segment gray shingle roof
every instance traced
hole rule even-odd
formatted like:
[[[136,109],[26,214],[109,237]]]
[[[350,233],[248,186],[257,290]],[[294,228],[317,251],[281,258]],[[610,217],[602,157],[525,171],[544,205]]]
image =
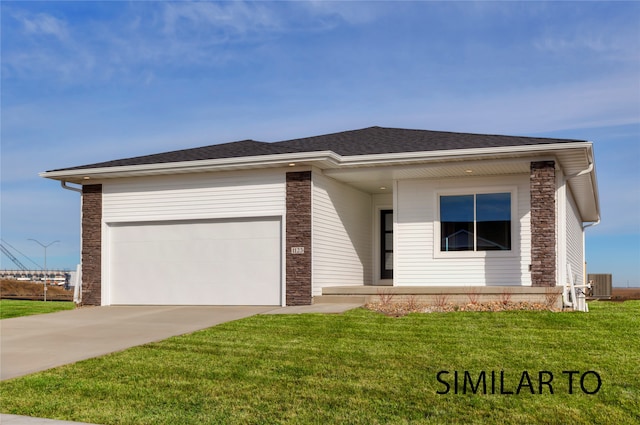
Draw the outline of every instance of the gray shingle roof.
[[[370,127],[362,129],[273,143],[274,145],[283,146],[306,152],[330,150],[343,156],[377,154],[411,152],[418,152],[478,148],[518,146],[571,142],[575,140],[477,134],[422,130],[418,130],[378,127]]]
[[[109,161],[50,171],[60,171],[177,162],[281,154],[299,152],[332,151],[343,156],[351,156],[375,154],[447,150],[548,144],[572,142],[577,140],[477,134],[375,127],[270,143],[251,140],[247,140],[135,157]]]

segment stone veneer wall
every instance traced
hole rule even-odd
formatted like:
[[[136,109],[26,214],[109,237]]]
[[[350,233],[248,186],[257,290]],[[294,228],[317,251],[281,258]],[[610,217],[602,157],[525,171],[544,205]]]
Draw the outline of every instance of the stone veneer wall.
[[[286,172],[286,305],[312,305],[311,254],[311,170],[302,172]],[[303,253],[292,253],[293,247],[305,249]]]
[[[102,237],[101,233],[102,227],[102,185],[98,184],[82,186],[82,248],[81,253],[82,275],[82,305],[101,305],[101,247]]]
[[[555,197],[556,185],[554,161],[531,162],[530,171],[531,215],[531,272],[532,286],[542,286],[551,287],[556,286],[556,204]]]

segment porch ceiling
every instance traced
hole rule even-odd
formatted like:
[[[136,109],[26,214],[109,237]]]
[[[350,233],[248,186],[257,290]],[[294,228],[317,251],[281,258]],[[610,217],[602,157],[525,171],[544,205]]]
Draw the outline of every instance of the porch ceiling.
[[[567,178],[567,183],[576,201],[584,222],[594,222],[600,219],[598,194],[595,169],[582,175],[572,176],[588,169],[593,162],[592,150],[581,146],[580,148],[549,152],[540,152],[536,155],[518,153],[485,157],[472,160],[457,158],[446,161],[442,159],[415,161],[411,164],[403,165],[388,165],[356,166],[324,169],[325,174],[368,193],[376,194],[391,193],[394,180],[407,179],[432,179],[498,175],[529,174],[531,161],[554,160]]]
[[[326,175],[369,193],[387,193],[391,192],[393,181],[403,179],[426,179],[449,178],[492,175],[503,175],[529,173],[529,162],[523,161],[462,161],[442,163],[383,167],[373,168],[333,169],[323,171]]]

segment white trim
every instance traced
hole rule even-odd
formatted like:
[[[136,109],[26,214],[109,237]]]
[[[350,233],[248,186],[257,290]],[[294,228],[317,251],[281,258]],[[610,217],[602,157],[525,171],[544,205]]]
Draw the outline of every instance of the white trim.
[[[393,257],[394,267],[394,277],[392,282],[392,286],[396,286],[398,281],[397,276],[397,266],[399,262],[397,257],[399,249],[399,240],[398,236],[399,232],[399,228],[398,219],[399,211],[398,207],[399,203],[398,199],[399,193],[399,180],[393,180],[393,202],[392,206],[393,214],[393,230],[394,236],[393,241],[394,241],[393,245],[394,259]]]
[[[286,307],[286,288],[287,284],[286,273],[286,220],[286,211],[278,215],[280,218],[280,228],[281,230],[280,245],[281,271],[280,280],[281,294],[281,307]]]
[[[479,159],[484,156],[520,156],[520,154],[540,153],[576,149],[591,149],[592,142],[570,142],[533,145],[428,151],[342,156],[331,151],[305,152],[202,160],[122,166],[102,167],[40,172],[40,176],[45,178],[71,180],[75,178],[83,179],[87,177],[111,178],[116,177],[205,171],[244,168],[284,167],[293,162],[319,163],[328,168],[405,164],[409,161],[428,162],[447,160],[455,160],[471,158]]]
[[[330,151],[253,156],[229,158],[161,163],[121,166],[102,167],[40,172],[40,177],[59,179],[78,177],[83,178],[97,175],[101,178],[161,174],[169,174],[178,173],[246,168],[287,167],[289,163],[302,161],[309,162],[319,161],[340,162],[340,156]]]
[[[570,142],[568,143],[512,146],[480,148],[458,149],[394,153],[363,155],[356,155],[343,157],[339,155],[340,161],[340,165],[351,166],[388,165],[395,162],[402,163],[413,160],[451,160],[466,159],[470,157],[481,159],[482,156],[506,156],[510,157],[519,156],[524,153],[541,153],[591,147],[592,142]]]
[[[465,188],[461,188],[441,189],[434,192],[434,198],[433,244],[433,259],[446,258],[486,258],[515,257],[520,255],[520,235],[518,211],[518,195],[517,186],[473,186]],[[445,252],[441,251],[440,241],[441,237],[440,214],[440,196],[461,195],[490,194],[493,193],[511,193],[511,249],[502,251],[457,251]]]
[[[110,271],[110,256],[111,228],[108,222],[102,221],[101,226],[102,237],[101,238],[101,305],[106,306],[111,305],[111,295],[109,290],[111,286]]]
[[[568,264],[567,250],[567,181],[561,170],[556,173],[556,188],[555,193],[556,207],[555,216],[556,224],[555,228],[556,238],[556,286],[566,285],[567,279],[567,262]]]
[[[566,173],[582,172],[587,167],[590,171],[577,177],[574,183],[580,189],[573,189],[584,222],[600,220],[600,210],[592,141],[576,142],[464,149],[342,156],[332,151],[304,152],[215,159],[121,166],[46,171],[38,174],[42,177],[72,182],[78,184],[98,182],[105,179],[173,174],[195,173],[274,168],[289,169],[290,163],[296,163],[296,170],[301,166],[313,166],[327,171],[327,175],[337,173],[334,178],[350,183],[338,177],[341,172],[348,173],[359,168],[376,167],[383,167],[391,173],[384,178],[391,179],[399,178],[389,168],[399,166],[398,171],[402,171],[405,167],[426,166],[436,164],[462,163],[468,161],[492,162],[512,159],[529,160],[534,155],[537,160],[549,156],[557,156],[556,162],[557,168],[566,167],[566,163],[573,163],[572,167],[565,169]],[[586,164],[576,170],[576,165],[586,159]]]

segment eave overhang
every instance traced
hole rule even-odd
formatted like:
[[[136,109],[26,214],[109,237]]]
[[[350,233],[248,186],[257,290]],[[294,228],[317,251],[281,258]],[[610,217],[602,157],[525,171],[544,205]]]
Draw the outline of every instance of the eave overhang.
[[[484,164],[479,175],[504,174],[522,172],[525,161],[539,159],[557,159],[558,165],[565,176],[577,174],[587,169],[594,162],[592,142],[569,142],[564,143],[466,149],[343,156],[331,151],[303,152],[190,161],[48,171],[40,173],[41,177],[78,184],[84,184],[112,179],[160,175],[246,170],[286,167],[292,165],[317,167],[335,179],[351,183],[364,179],[373,171],[390,179],[407,178],[419,170],[429,166],[435,177],[449,177],[458,174],[462,177],[472,164]],[[599,220],[600,212],[595,167],[591,171],[568,180],[584,222],[594,222]]]

